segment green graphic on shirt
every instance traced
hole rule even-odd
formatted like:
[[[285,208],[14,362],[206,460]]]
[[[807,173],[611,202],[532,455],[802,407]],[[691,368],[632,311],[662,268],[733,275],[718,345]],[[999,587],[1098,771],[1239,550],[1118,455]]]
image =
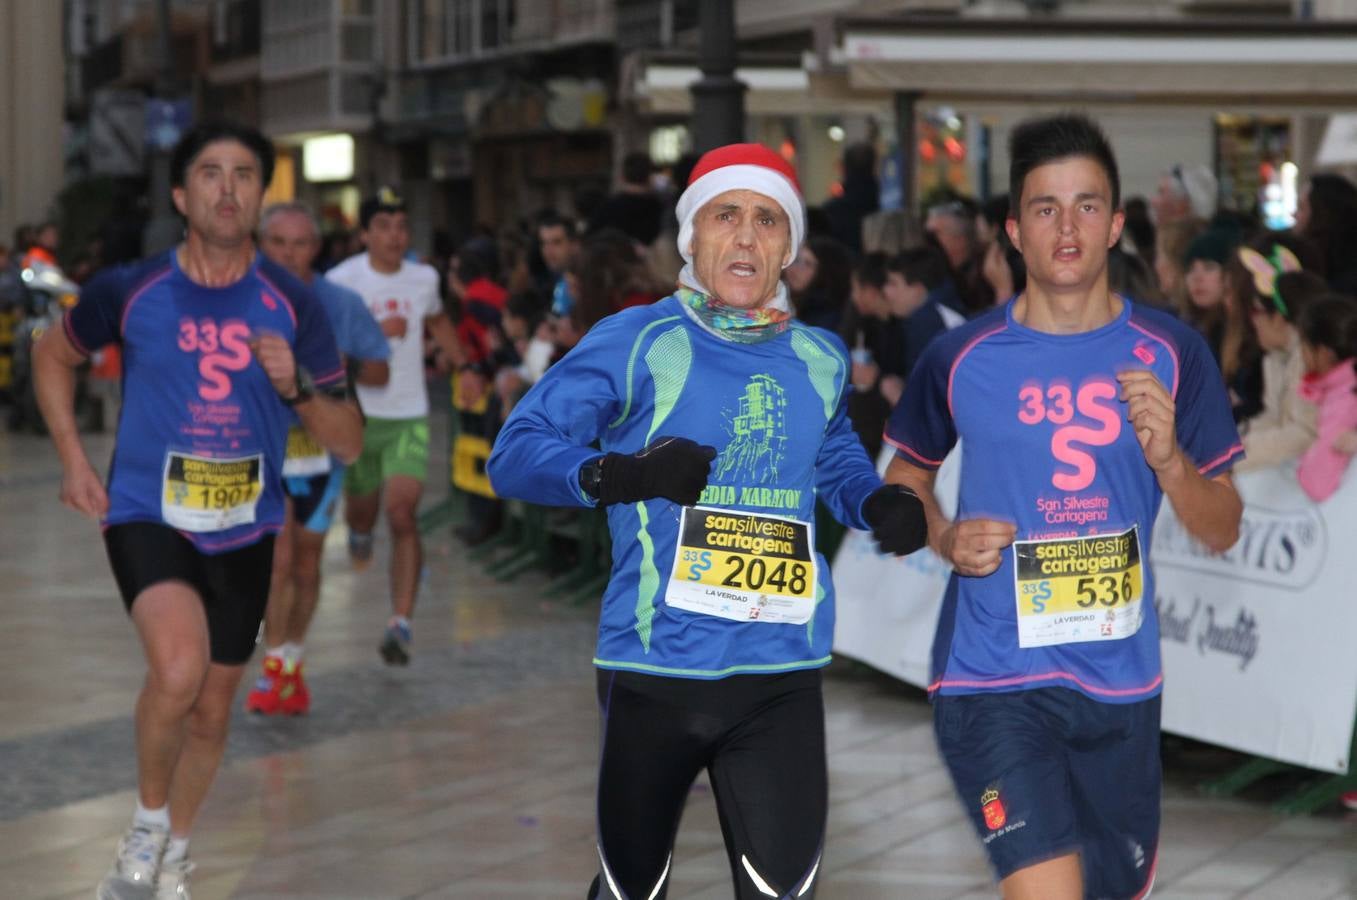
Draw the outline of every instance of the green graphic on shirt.
[[[690,337],[683,327],[677,326],[659,335],[643,356],[655,390],[652,417],[643,443],[648,444],[674,409],[686,383],[693,359]],[[642,558],[639,567],[636,606],[636,629],[645,653],[649,652],[656,597],[662,581],[655,564],[653,540],[648,532],[649,517],[645,502],[637,503],[639,523],[637,538],[642,548]]]
[[[633,401],[633,388],[636,366],[636,360],[641,347],[649,333],[656,328],[679,319],[679,316],[670,316],[650,323],[638,334],[629,353],[625,376],[626,394],[623,409],[618,418],[609,424],[608,428],[616,428],[622,425],[629,417]]]
[[[645,443],[649,444],[661,425],[672,412],[686,383],[693,359],[691,343],[687,332],[681,327],[675,327],[659,336],[645,354],[645,361],[655,387],[654,410],[650,426],[646,434]]]
[[[826,596],[826,592],[822,583],[817,582],[816,591],[816,612],[806,624],[806,636],[808,645],[813,645],[815,620],[818,615],[818,606],[822,603]]]
[[[826,422],[831,420],[837,404],[846,367],[841,356],[834,352],[821,341],[802,328],[796,328],[793,333],[791,343],[794,351],[807,367],[808,375],[813,387],[823,402]]]
[[[716,460],[712,474],[713,480],[730,480],[748,483],[777,482],[787,440],[785,415],[787,403],[784,389],[769,375],[759,374],[752,377],[746,386],[734,416],[728,414],[731,439]]]
[[[717,485],[708,485],[703,491],[698,501],[700,505],[732,507],[736,506],[799,510],[802,503],[802,491],[798,489],[774,488],[753,486]]]
[[[642,549],[642,559],[639,567],[638,594],[635,610],[636,620],[635,629],[640,639],[645,653],[649,653],[653,619],[655,614],[654,598],[660,587],[660,577],[654,561],[654,543],[648,532],[649,518],[645,501],[636,504],[640,525],[638,531],[638,540]]]

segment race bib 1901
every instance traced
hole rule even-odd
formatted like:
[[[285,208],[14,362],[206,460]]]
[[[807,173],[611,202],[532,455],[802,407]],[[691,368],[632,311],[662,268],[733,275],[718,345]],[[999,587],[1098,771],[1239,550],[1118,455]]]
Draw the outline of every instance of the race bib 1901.
[[[700,506],[683,508],[674,565],[666,588],[665,603],[676,608],[742,622],[804,624],[813,616],[816,604],[817,568],[811,524],[793,519]]]
[[[163,476],[162,499],[162,519],[170,526],[188,532],[213,532],[255,522],[256,506],[262,489],[263,455],[228,459],[205,457],[170,450],[167,455]]]
[[[1142,623],[1143,572],[1137,526],[1122,533],[1015,542],[1015,585],[1019,646],[1026,648],[1079,642],[1117,640],[1136,634]]]

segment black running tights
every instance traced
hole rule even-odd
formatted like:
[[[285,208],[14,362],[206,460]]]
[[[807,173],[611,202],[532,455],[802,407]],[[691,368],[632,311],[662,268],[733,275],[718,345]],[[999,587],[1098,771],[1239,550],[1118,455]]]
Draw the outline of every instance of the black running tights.
[[[599,670],[597,684],[603,727],[598,799],[600,874],[590,889],[590,900],[664,900],[669,883],[673,845],[690,786],[703,768],[709,771],[738,900],[765,900],[769,897],[809,900],[814,894],[827,813],[827,786],[821,675],[819,669],[769,675],[738,675],[712,681]]]

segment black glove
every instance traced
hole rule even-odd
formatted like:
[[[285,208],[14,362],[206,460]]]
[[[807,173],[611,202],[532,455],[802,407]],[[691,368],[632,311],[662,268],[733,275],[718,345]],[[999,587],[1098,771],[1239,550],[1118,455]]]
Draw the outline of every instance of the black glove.
[[[663,498],[684,506],[694,505],[707,485],[711,462],[718,452],[713,448],[682,437],[661,436],[636,454],[609,453],[604,457],[596,495],[600,504],[633,503],[656,498]]]
[[[863,515],[872,528],[872,533],[882,552],[902,556],[907,555],[925,546],[927,542],[927,524],[923,504],[915,493],[908,488],[897,484],[886,484],[874,491],[863,504]]]

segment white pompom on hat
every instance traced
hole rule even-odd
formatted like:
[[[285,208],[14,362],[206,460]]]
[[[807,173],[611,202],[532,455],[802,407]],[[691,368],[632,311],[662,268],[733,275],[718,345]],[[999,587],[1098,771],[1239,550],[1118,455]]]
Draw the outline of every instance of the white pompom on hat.
[[[794,168],[783,157],[761,144],[742,143],[726,145],[709,151],[700,158],[691,173],[687,187],[678,200],[676,213],[680,226],[677,241],[678,249],[685,262],[692,264],[691,246],[696,213],[714,198],[725,192],[735,190],[749,190],[766,196],[778,203],[789,218],[791,243],[788,264],[799,250],[806,228],[806,211]]]

